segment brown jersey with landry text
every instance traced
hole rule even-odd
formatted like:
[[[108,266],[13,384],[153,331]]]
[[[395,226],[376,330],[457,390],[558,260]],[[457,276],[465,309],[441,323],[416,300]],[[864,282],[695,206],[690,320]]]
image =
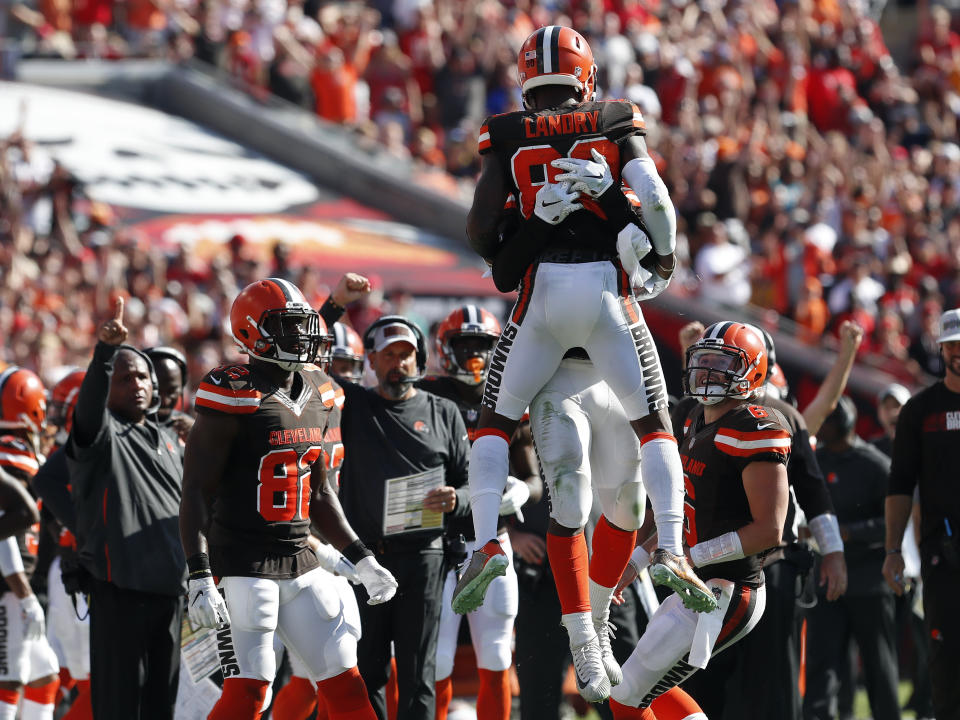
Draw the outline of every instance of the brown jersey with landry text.
[[[315,462],[321,462],[331,413],[343,404],[343,391],[318,367],[307,364],[299,374],[290,397],[249,365],[219,367],[206,375],[198,388],[195,405],[199,414],[226,413],[238,416],[240,428],[229,449],[228,460],[217,489],[208,541],[211,564],[214,575],[283,578],[297,577],[317,566],[317,559],[307,543],[310,524],[311,474]]]
[[[778,411],[754,405],[743,404],[729,411],[716,421],[709,424],[705,422],[702,405],[698,404],[686,419],[679,450],[684,472],[685,497],[684,506],[684,543],[689,546],[735,531],[751,522],[752,517],[742,478],[745,468],[753,462],[771,462],[786,465],[790,455],[791,437],[785,420]],[[763,583],[763,554],[759,553],[737,560],[709,565],[696,571],[703,579],[722,578],[743,583],[756,587]]]
[[[489,117],[481,127],[478,147],[481,154],[495,153],[506,171],[506,184],[514,191],[520,211],[524,218],[531,218],[535,204],[537,191],[547,182],[554,182],[564,171],[552,166],[552,161],[565,157],[592,160],[591,150],[595,149],[605,156],[615,181],[619,181],[621,164],[620,144],[632,135],[645,135],[645,126],[640,110],[630,101],[586,102],[541,110],[513,112]],[[606,231],[604,213],[592,199],[583,196],[581,200],[586,211],[573,212],[559,225],[550,246],[560,248],[597,247],[598,242],[609,244],[610,251],[615,251],[616,235]]]

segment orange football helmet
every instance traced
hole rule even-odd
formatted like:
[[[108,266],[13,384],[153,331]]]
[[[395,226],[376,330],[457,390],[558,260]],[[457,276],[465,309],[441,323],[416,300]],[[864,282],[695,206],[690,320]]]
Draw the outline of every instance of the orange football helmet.
[[[332,327],[331,362],[339,360],[338,367],[333,369],[334,373],[359,384],[362,378],[364,355],[363,342],[355,330],[350,326],[337,322]]]
[[[40,378],[32,371],[15,366],[9,366],[0,375],[0,428],[9,429],[25,429],[37,439],[46,423],[46,391]]]
[[[705,330],[703,336],[686,350],[686,368],[683,379],[684,394],[694,397],[704,405],[714,405],[727,398],[746,399],[753,397],[762,386],[767,374],[767,354],[762,336],[754,328],[742,323],[725,321],[712,324]]]
[[[446,373],[467,384],[478,385],[483,382],[489,363],[490,356],[501,332],[501,325],[492,313],[475,305],[465,305],[451,312],[437,327],[435,347],[441,369]],[[469,351],[469,357],[458,359],[456,346],[458,339],[473,337],[487,339],[487,343],[482,349],[474,348]]]
[[[289,371],[300,370],[306,363],[327,363],[330,340],[325,323],[296,286],[282,278],[269,278],[252,283],[242,290],[233,302],[230,313],[231,331],[234,339],[242,351],[258,359],[274,363]]]
[[[581,101],[590,101],[595,98],[597,69],[591,49],[585,39],[572,28],[553,25],[538,29],[525,40],[518,53],[518,77],[525,105],[529,110],[532,106],[526,97],[531,89],[546,85],[564,85],[573,87],[581,92]]]
[[[47,416],[48,423],[58,428],[58,435],[62,431],[64,437],[69,434],[72,427],[73,411],[76,405],[80,387],[85,375],[85,371],[77,369],[68,373],[52,387]]]

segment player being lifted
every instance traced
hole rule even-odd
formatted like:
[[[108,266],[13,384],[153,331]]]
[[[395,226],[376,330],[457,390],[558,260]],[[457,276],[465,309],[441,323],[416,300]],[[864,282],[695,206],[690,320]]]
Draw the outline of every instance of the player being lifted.
[[[594,102],[596,69],[587,41],[571,28],[552,26],[538,29],[522,46],[517,60],[526,111],[491,117],[482,128],[479,143],[483,164],[466,230],[473,248],[488,261],[498,255],[505,201],[514,194],[522,219],[524,241],[516,260],[520,295],[498,343],[485,386],[477,439],[472,446],[469,479],[477,548],[453,595],[454,610],[466,613],[482,604],[487,585],[505,570],[508,561],[496,539],[497,516],[508,471],[508,441],[527,406],[552,375],[569,349],[582,347],[620,401],[641,444],[641,471],[659,530],[661,547],[653,554],[652,576],[680,593],[684,603],[701,612],[716,607],[714,597],[693,572],[682,553],[683,472],[667,414],[667,397],[656,349],[636,301],[657,296],[666,286],[673,271],[676,221],[674,208],[645,146],[643,118],[634,104],[624,101]],[[558,585],[563,607],[587,607],[587,548],[580,528],[571,528],[569,536],[553,535],[547,549],[552,568],[576,579]],[[624,197],[621,180],[639,197],[641,216],[654,250],[644,260],[651,275],[635,296],[617,253],[617,234],[635,219]],[[572,648],[598,642],[589,612],[563,612]],[[627,566],[629,543],[618,543],[609,565]]]
[[[248,364],[222,367],[207,373],[195,396],[198,415],[185,450],[181,535],[190,570],[188,612],[194,626],[221,627],[228,623],[234,661],[224,668],[224,692],[209,716],[212,720],[254,720],[262,710],[268,686],[275,676],[274,632],[298,659],[327,700],[331,719],[372,720],[376,717],[357,669],[355,628],[343,620],[343,605],[337,593],[326,584],[307,540],[311,520],[323,536],[352,562],[372,604],[389,601],[398,585],[354,534],[326,477],[322,444],[330,413],[336,406],[336,389],[330,378],[312,363],[326,354],[331,340],[318,313],[309,306],[300,290],[284,279],[272,278],[249,284],[233,302],[230,319],[233,338],[250,357]],[[213,581],[214,572],[220,579],[221,598]]]

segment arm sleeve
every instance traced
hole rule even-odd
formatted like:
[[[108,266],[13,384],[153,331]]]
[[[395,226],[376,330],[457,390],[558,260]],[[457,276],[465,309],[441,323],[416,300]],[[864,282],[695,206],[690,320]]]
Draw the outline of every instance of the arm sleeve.
[[[449,421],[451,449],[446,468],[446,476],[447,484],[455,488],[457,493],[457,502],[455,510],[449,515],[453,517],[467,517],[470,513],[468,478],[468,467],[470,446],[465,425],[459,411],[454,408],[449,414],[451,420]]]
[[[91,361],[79,390],[77,402],[74,412],[72,435],[72,443],[79,448],[88,447],[93,444],[99,435],[105,423],[107,404],[112,366],[112,361],[118,348],[98,341]]]
[[[45,508],[49,509],[55,518],[76,535],[76,515],[68,486],[70,481],[69,470],[66,461],[65,451],[61,448],[54,452],[42,466],[31,482],[36,493],[43,501]]]
[[[888,485],[888,495],[900,494],[913,496],[917,481],[917,472],[922,465],[921,450],[922,421],[917,410],[919,406],[915,398],[911,398],[903,408],[898,418],[892,453],[892,461]]]
[[[323,304],[319,311],[320,316],[324,320],[329,332],[334,323],[338,322],[345,312],[345,308],[335,304],[330,296]]]
[[[800,426],[795,431],[792,456],[788,468],[788,478],[796,496],[797,501],[807,518],[812,518],[825,513],[835,514],[833,503],[811,444],[808,429],[804,426]]]

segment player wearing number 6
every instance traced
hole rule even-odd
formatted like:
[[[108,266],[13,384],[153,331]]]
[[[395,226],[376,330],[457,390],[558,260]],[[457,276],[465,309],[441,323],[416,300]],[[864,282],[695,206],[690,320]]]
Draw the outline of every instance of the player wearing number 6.
[[[225,680],[223,694],[209,717],[213,720],[254,720],[262,710],[267,690],[275,675],[274,633],[296,657],[328,700],[331,719],[372,720],[375,716],[356,666],[356,645],[361,631],[344,618],[342,602],[334,588],[328,586],[307,541],[311,520],[324,537],[354,563],[372,604],[389,601],[398,587],[392,575],[379,565],[345,520],[338,499],[326,479],[322,444],[330,415],[343,401],[343,393],[314,362],[323,362],[331,341],[320,315],[310,307],[300,290],[286,280],[271,278],[248,285],[233,302],[230,319],[233,338],[250,357],[248,364],[220,367],[206,374],[195,397],[198,415],[185,450],[183,494],[180,515],[181,536],[189,569],[188,610],[192,624],[219,628],[220,661]],[[211,576],[220,578],[219,594]]]
[[[510,290],[504,276],[519,281],[519,297],[492,356],[469,466],[469,482],[477,548],[452,597],[454,610],[463,613],[479,606],[493,577],[504,572],[508,561],[496,540],[499,503],[507,477],[507,445],[522,414],[567,356],[590,360],[616,396],[640,443],[641,474],[657,520],[661,547],[656,551],[651,575],[681,593],[684,603],[697,612],[714,609],[715,599],[684,559],[681,546],[683,474],[667,411],[667,396],[657,351],[637,301],[657,297],[673,273],[676,226],[675,209],[644,143],[645,125],[638,107],[627,101],[595,102],[597,66],[583,36],[568,27],[551,26],[537,30],[523,43],[518,58],[518,71],[526,110],[488,118],[478,140],[483,163],[466,227],[471,246],[493,265],[498,288]],[[592,617],[579,498],[591,497],[581,482],[573,490],[566,519],[555,517],[548,539],[548,550],[583,697],[602,701],[619,678],[618,669],[604,670],[597,631]],[[602,587],[592,594],[605,606],[629,555],[642,506],[618,526],[606,517],[604,541],[594,544],[594,557],[605,555]],[[520,219],[511,225],[503,208],[513,195]],[[627,195],[639,200],[639,218],[627,201]]]

